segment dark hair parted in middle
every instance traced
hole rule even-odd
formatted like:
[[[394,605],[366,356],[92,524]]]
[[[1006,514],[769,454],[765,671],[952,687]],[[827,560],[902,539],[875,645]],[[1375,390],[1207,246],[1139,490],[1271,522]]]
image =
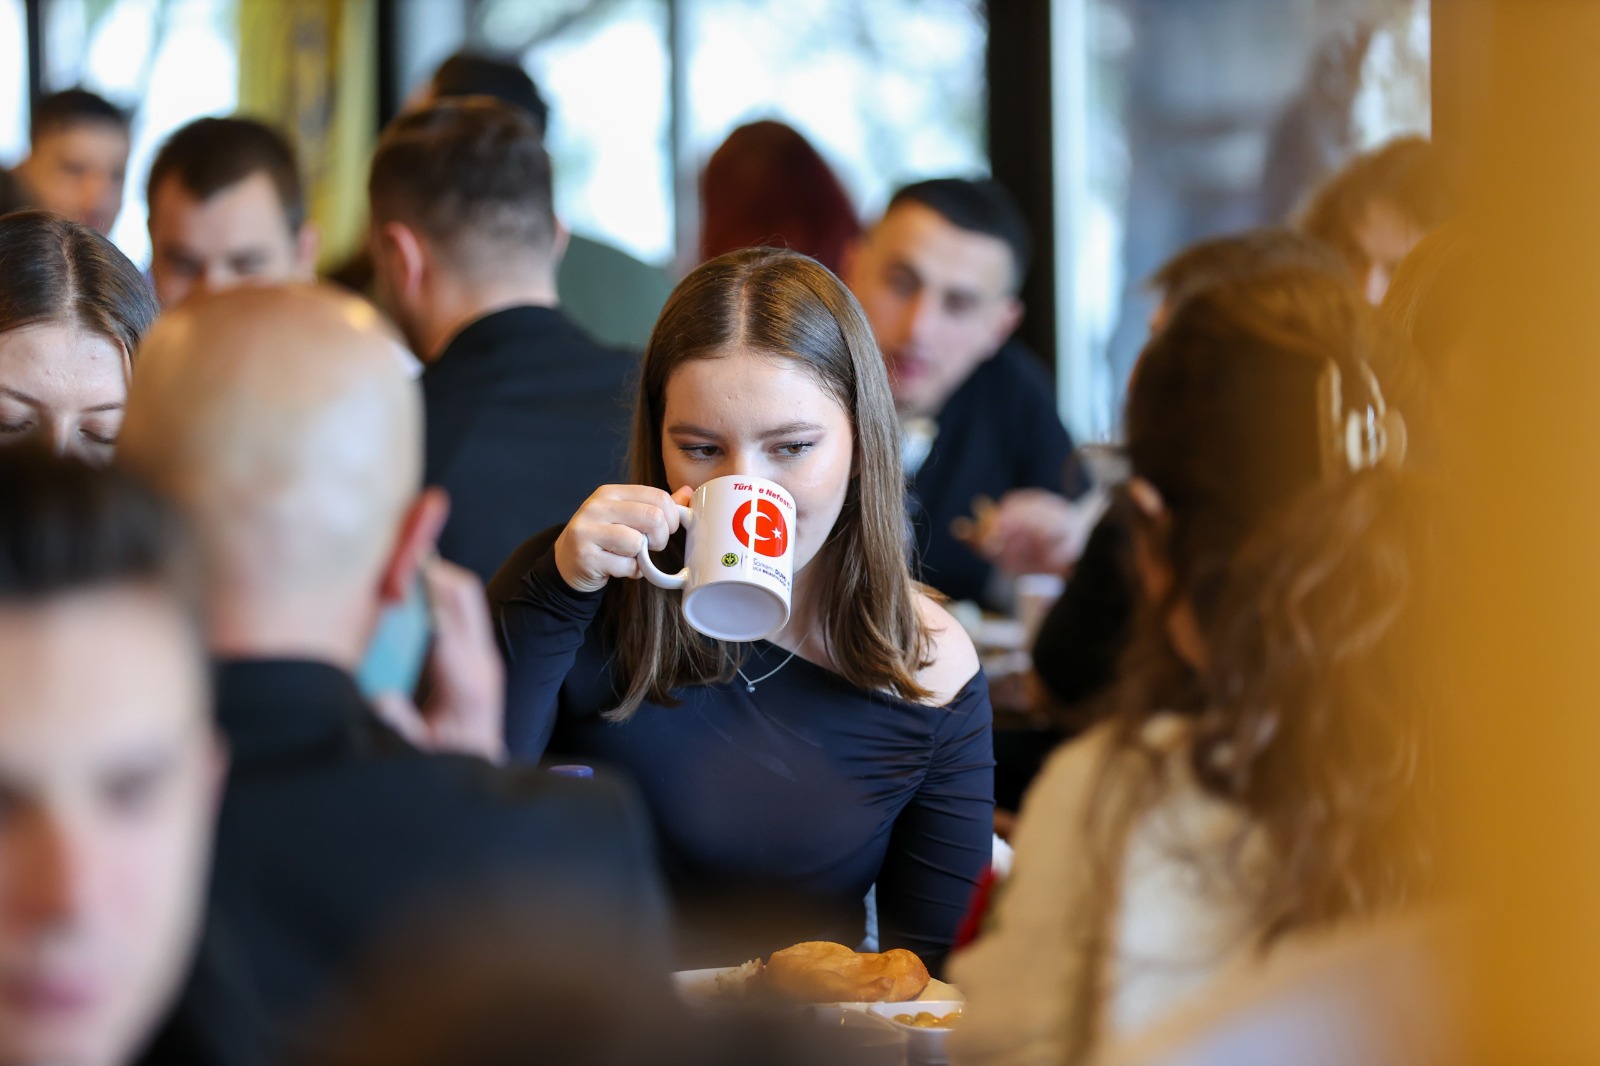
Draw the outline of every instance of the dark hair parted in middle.
[[[548,254],[555,238],[550,163],[539,132],[525,113],[506,103],[485,97],[444,99],[426,108],[400,116],[384,131],[371,165],[369,190],[374,228],[392,220],[411,226],[452,256],[455,264],[465,270],[477,263],[488,269],[500,264],[484,260],[483,252],[494,249],[509,253]]]
[[[202,202],[260,172],[270,179],[282,207],[291,235],[298,232],[306,219],[306,198],[295,152],[283,135],[263,122],[243,117],[201,118],[178,129],[164,143],[151,166],[147,186],[147,204],[156,204],[156,193],[163,181],[170,175],[192,196]]]
[[[142,274],[110,241],[91,228],[42,210],[21,211],[0,218],[0,332],[46,323],[68,323],[107,337],[119,343],[131,367],[140,341],[158,313],[154,295]]]
[[[1118,743],[1136,747],[1143,722],[1163,711],[1183,711],[1195,719],[1191,764],[1202,789],[1244,808],[1271,845],[1273,868],[1255,896],[1262,939],[1395,905],[1414,890],[1428,851],[1414,834],[1420,746],[1412,635],[1421,575],[1415,485],[1393,466],[1401,441],[1368,450],[1366,432],[1381,432],[1384,401],[1370,366],[1402,339],[1346,286],[1323,273],[1296,271],[1215,287],[1189,299],[1145,349],[1130,386],[1126,423],[1131,470],[1159,492],[1168,516],[1161,522],[1128,508],[1151,557],[1163,560],[1172,577],[1165,602],[1148,604],[1138,622],[1125,669]],[[1180,606],[1191,610],[1205,656],[1198,663],[1175,653],[1166,622]]]
[[[836,524],[810,565],[818,576],[821,632],[843,677],[865,691],[890,691],[907,700],[924,700],[930,693],[917,682],[917,672],[931,660],[932,640],[917,611],[917,588],[907,563],[899,426],[884,364],[860,305],[837,278],[814,260],[791,252],[761,248],[729,253],[701,265],[679,284],[660,315],[644,356],[630,452],[630,480],[667,489],[662,439],[666,389],[675,371],[686,362],[744,353],[799,362],[849,416],[854,440],[854,472]],[[670,704],[673,687],[729,679],[737,666],[737,645],[707,640],[689,628],[675,596],[645,581],[610,582],[606,590],[607,619],[616,637],[618,671],[623,697],[616,716],[627,717],[645,700]],[[664,567],[681,565],[682,537],[675,537],[661,557]]]
[[[938,178],[911,184],[900,189],[892,196],[885,214],[906,203],[917,203],[931,209],[957,228],[1001,240],[1007,245],[1013,261],[1012,290],[1019,289],[1031,264],[1032,245],[1027,223],[1015,199],[1004,186],[992,179]]]

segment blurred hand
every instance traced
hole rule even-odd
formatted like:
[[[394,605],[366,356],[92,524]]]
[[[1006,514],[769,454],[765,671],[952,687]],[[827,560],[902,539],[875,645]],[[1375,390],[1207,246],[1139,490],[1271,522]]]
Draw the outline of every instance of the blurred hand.
[[[1063,573],[1077,560],[1102,509],[1098,500],[1079,504],[1044,489],[1012,489],[996,503],[983,496],[973,500],[973,517],[952,522],[951,533],[1004,572],[1013,576],[1028,573]]]
[[[423,572],[435,631],[422,687],[427,694],[419,709],[408,694],[382,693],[371,702],[379,717],[420,750],[476,755],[497,763],[505,760],[504,723],[504,673],[482,584],[473,572],[436,558],[425,564]]]
[[[576,591],[591,592],[600,589],[613,577],[640,578],[637,555],[647,538],[651,551],[660,551],[680,526],[679,504],[687,505],[693,493],[686,486],[670,496],[662,489],[633,485],[604,485],[583,503],[557,540],[554,549],[557,568],[566,584]]]

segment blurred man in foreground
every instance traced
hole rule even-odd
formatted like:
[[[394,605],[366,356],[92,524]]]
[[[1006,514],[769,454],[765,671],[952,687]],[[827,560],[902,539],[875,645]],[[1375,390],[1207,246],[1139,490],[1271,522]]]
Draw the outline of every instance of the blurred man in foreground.
[[[212,902],[239,940],[256,992],[271,1015],[290,1028],[327,997],[351,964],[421,910],[452,909],[463,894],[510,890],[540,922],[585,936],[595,952],[662,961],[664,917],[646,821],[631,792],[604,776],[574,782],[530,768],[501,769],[482,758],[502,753],[502,676],[480,587],[470,573],[427,558],[449,505],[441,492],[421,489],[421,403],[374,308],[357,298],[314,288],[245,288],[190,301],[165,315],[144,341],[118,457],[172,495],[195,525],[207,571],[211,648],[219,658],[217,708],[234,764],[221,815]],[[374,645],[381,618],[413,597],[426,597],[431,694],[420,709],[409,704],[409,679],[374,707],[357,687],[356,672],[377,657],[390,684],[416,666],[427,644]],[[427,754],[422,748],[475,754]]]
[[[26,448],[0,451],[0,741],[0,1062],[116,1066],[130,1062],[178,991],[200,926],[207,856],[223,765],[208,713],[208,679],[194,585],[174,516],[124,476],[57,460]]]

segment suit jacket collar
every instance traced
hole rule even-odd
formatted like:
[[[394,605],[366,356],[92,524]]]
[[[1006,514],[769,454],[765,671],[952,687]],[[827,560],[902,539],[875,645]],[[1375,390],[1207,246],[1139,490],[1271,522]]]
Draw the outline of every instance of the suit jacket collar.
[[[405,749],[405,743],[374,716],[349,673],[328,663],[308,660],[232,659],[216,663],[216,715],[229,744],[235,767],[314,756],[334,758]]]
[[[460,367],[475,356],[509,350],[515,352],[519,359],[535,359],[550,346],[540,342],[547,336],[582,335],[558,307],[523,305],[492,312],[470,323],[455,334],[437,358],[424,371],[423,380],[436,379],[453,366]]]

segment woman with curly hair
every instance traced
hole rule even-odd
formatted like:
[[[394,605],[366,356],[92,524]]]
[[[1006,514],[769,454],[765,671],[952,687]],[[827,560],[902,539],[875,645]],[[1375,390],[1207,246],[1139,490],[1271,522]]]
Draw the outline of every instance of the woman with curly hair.
[[[1014,868],[982,937],[951,963],[952,976],[969,995],[970,1015],[956,1039],[962,1063],[1080,1062],[1100,1040],[1142,1030],[1191,998],[1225,969],[1252,964],[1287,938],[1386,911],[1406,901],[1419,882],[1426,853],[1413,839],[1418,746],[1406,633],[1419,578],[1410,544],[1413,492],[1398,469],[1405,433],[1370,367],[1389,345],[1401,343],[1349,287],[1323,275],[1292,271],[1221,286],[1187,301],[1142,355],[1131,384],[1125,421],[1132,476],[1122,492],[1144,597],[1121,671],[1118,714],[1054,755],[1023,804]]]

